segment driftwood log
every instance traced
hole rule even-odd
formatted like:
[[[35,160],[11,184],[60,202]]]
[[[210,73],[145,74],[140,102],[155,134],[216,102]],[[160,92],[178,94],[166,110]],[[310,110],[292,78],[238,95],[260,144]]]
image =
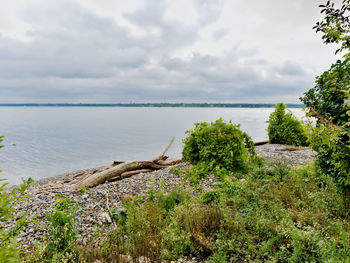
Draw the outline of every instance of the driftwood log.
[[[148,172],[159,169],[168,167],[175,164],[181,162],[181,158],[177,159],[167,160],[165,154],[172,144],[175,138],[173,137],[159,155],[150,160],[142,161],[133,161],[125,162],[115,161],[113,165],[107,169],[91,174],[80,181],[74,184],[71,188],[71,190],[77,190],[83,187],[90,188],[109,181],[113,181],[123,179],[142,172]]]
[[[254,146],[258,146],[262,145],[267,144],[270,142],[268,141],[257,141],[259,142],[254,142]]]
[[[171,166],[181,162],[182,158],[168,160],[165,154],[168,150],[174,141],[174,137],[173,137],[159,155],[150,160],[142,161],[133,161],[127,162],[119,161],[115,161],[112,165],[104,167],[93,172],[94,173],[87,174],[76,180],[72,183],[71,190],[78,190],[83,187],[90,188],[106,182],[110,182],[127,178],[140,173],[144,173]],[[268,143],[268,141],[261,141],[253,143],[256,145],[262,145]]]

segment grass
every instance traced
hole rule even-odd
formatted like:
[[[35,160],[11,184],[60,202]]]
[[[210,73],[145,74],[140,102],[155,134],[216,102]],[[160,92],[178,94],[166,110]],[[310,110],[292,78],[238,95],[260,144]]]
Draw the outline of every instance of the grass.
[[[264,167],[258,167],[248,174],[239,174],[238,178],[233,174],[220,175],[221,183],[215,186],[213,190],[203,193],[195,190],[195,194],[187,192],[181,188],[174,189],[170,192],[151,190],[146,196],[130,197],[124,201],[124,207],[112,209],[113,219],[117,226],[115,230],[105,232],[100,229],[87,245],[77,244],[68,250],[74,255],[69,262],[128,262],[135,262],[143,256],[153,262],[169,261],[184,257],[196,257],[208,262],[350,262],[350,226],[349,201],[345,200],[328,177],[318,173],[313,164],[303,167],[293,168],[282,162],[277,162]],[[29,262],[37,262],[26,254],[22,260]],[[42,262],[65,262],[61,261],[42,260]],[[30,254],[37,255],[40,251],[36,250]]]

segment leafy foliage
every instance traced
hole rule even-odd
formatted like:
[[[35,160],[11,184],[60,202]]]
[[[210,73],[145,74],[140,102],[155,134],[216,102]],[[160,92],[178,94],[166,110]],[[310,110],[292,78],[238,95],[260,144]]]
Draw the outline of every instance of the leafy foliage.
[[[183,159],[193,164],[198,164],[202,163],[210,172],[217,168],[221,168],[230,171],[246,171],[250,168],[252,163],[256,163],[258,159],[255,152],[254,144],[250,137],[239,129],[239,125],[233,125],[231,122],[227,123],[220,119],[210,123],[203,122],[201,123],[196,123],[194,129],[186,132],[188,135],[183,141],[184,145],[183,152]]]
[[[16,240],[20,237],[21,232],[25,226],[32,222],[33,217],[29,217],[27,213],[20,214],[19,216],[16,212],[16,205],[21,202],[30,197],[23,195],[27,187],[32,181],[32,179],[28,179],[27,181],[23,180],[23,182],[20,187],[14,189],[9,192],[5,192],[5,187],[8,183],[3,183],[0,187],[0,262],[20,262],[20,254],[21,252],[19,248],[20,243]],[[2,226],[9,220],[14,220],[14,226],[9,229],[6,229]],[[0,142],[4,141],[2,140],[3,136],[0,136]],[[4,181],[7,179],[0,179],[0,181]],[[3,147],[1,144],[0,148]]]
[[[305,93],[305,95],[301,99],[304,104],[309,108],[309,115],[317,118],[319,123],[324,123],[331,122],[338,126],[343,126],[350,121],[347,112],[350,106],[346,103],[347,95],[350,91],[350,58],[342,61],[340,60],[333,64],[329,70],[324,72],[322,75],[316,78],[316,86]]]
[[[75,219],[76,215],[76,205],[67,198],[62,198],[60,196],[56,203],[54,213],[52,213],[47,215],[50,221],[50,232],[48,241],[42,250],[37,253],[35,256],[28,261],[32,262],[78,262],[78,258],[77,251],[75,247],[76,245],[77,235],[74,224]]]
[[[333,43],[340,44],[340,48],[337,49],[336,53],[343,50],[350,49],[350,34],[349,36],[350,28],[350,21],[349,17],[350,7],[350,0],[343,0],[341,8],[336,8],[333,2],[329,1],[324,5],[318,6],[322,8],[321,13],[324,13],[325,16],[323,21],[317,22],[314,28],[318,32],[322,32],[323,34],[322,38],[326,44]]]
[[[350,257],[350,215],[345,202],[328,176],[318,173],[314,166],[301,167],[295,169],[282,162],[277,162],[243,175],[242,179],[228,177],[211,191],[192,195],[179,188],[173,190],[169,193],[151,190],[146,195],[129,199],[124,204],[124,209],[118,209],[115,229],[107,234],[99,232],[98,239],[91,242],[86,248],[80,247],[80,262],[93,262],[98,259],[102,262],[125,262],[121,254],[136,262],[146,257],[150,262],[160,262],[166,260],[175,260],[181,257],[196,257],[207,262],[346,262]]]
[[[326,5],[321,5],[322,9],[321,13],[325,13],[324,21],[320,22],[315,26],[316,30],[324,33],[323,37],[326,43],[341,43],[341,47],[337,51],[347,50],[343,60],[339,60],[320,76],[316,80],[316,86],[308,91],[301,100],[305,103],[308,108],[308,115],[317,118],[317,124],[312,133],[310,141],[312,147],[317,153],[316,162],[323,172],[331,176],[335,181],[340,190],[345,191],[350,196],[350,113],[350,37],[349,39],[350,27],[349,18],[348,14],[350,10],[350,0],[344,0],[342,7],[338,9],[334,7],[334,3],[328,1]]]
[[[296,117],[290,112],[285,112],[287,106],[283,103],[278,103],[275,108],[276,108],[274,112],[270,115],[269,119],[268,134],[270,143],[275,143],[291,145],[299,146],[303,146],[307,145],[307,137],[305,131],[303,127]]]
[[[339,189],[346,192],[350,190],[350,153],[349,132],[345,129],[337,126],[331,125],[319,125],[316,127],[312,127],[312,132],[310,138],[311,145],[313,149],[317,152],[316,160],[316,164],[320,167],[323,172],[333,178],[335,183]]]

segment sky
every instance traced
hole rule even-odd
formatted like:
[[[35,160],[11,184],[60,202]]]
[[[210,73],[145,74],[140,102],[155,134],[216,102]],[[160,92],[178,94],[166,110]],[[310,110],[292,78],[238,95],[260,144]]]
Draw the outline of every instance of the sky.
[[[118,103],[141,102],[222,102],[245,103],[300,103],[299,98],[306,91],[314,86],[315,78],[330,67],[340,56],[334,56],[336,46],[325,45],[312,28],[316,22],[321,20],[319,4],[326,3],[320,0],[176,0],[49,0],[2,0],[0,12],[0,103]]]

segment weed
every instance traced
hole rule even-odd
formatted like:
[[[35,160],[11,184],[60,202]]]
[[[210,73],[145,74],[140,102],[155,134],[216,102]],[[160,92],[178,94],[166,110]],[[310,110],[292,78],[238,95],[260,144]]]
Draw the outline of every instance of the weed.
[[[169,167],[169,172],[173,174],[178,176],[184,173],[184,171],[176,167],[171,167],[170,169]]]
[[[67,198],[58,197],[55,207],[55,211],[47,216],[50,222],[50,227],[49,232],[48,241],[44,248],[45,249],[37,249],[37,253],[30,260],[30,262],[75,262],[78,260],[78,256],[76,248],[77,235],[76,231],[74,227],[74,223],[76,216],[76,204],[73,203]]]

